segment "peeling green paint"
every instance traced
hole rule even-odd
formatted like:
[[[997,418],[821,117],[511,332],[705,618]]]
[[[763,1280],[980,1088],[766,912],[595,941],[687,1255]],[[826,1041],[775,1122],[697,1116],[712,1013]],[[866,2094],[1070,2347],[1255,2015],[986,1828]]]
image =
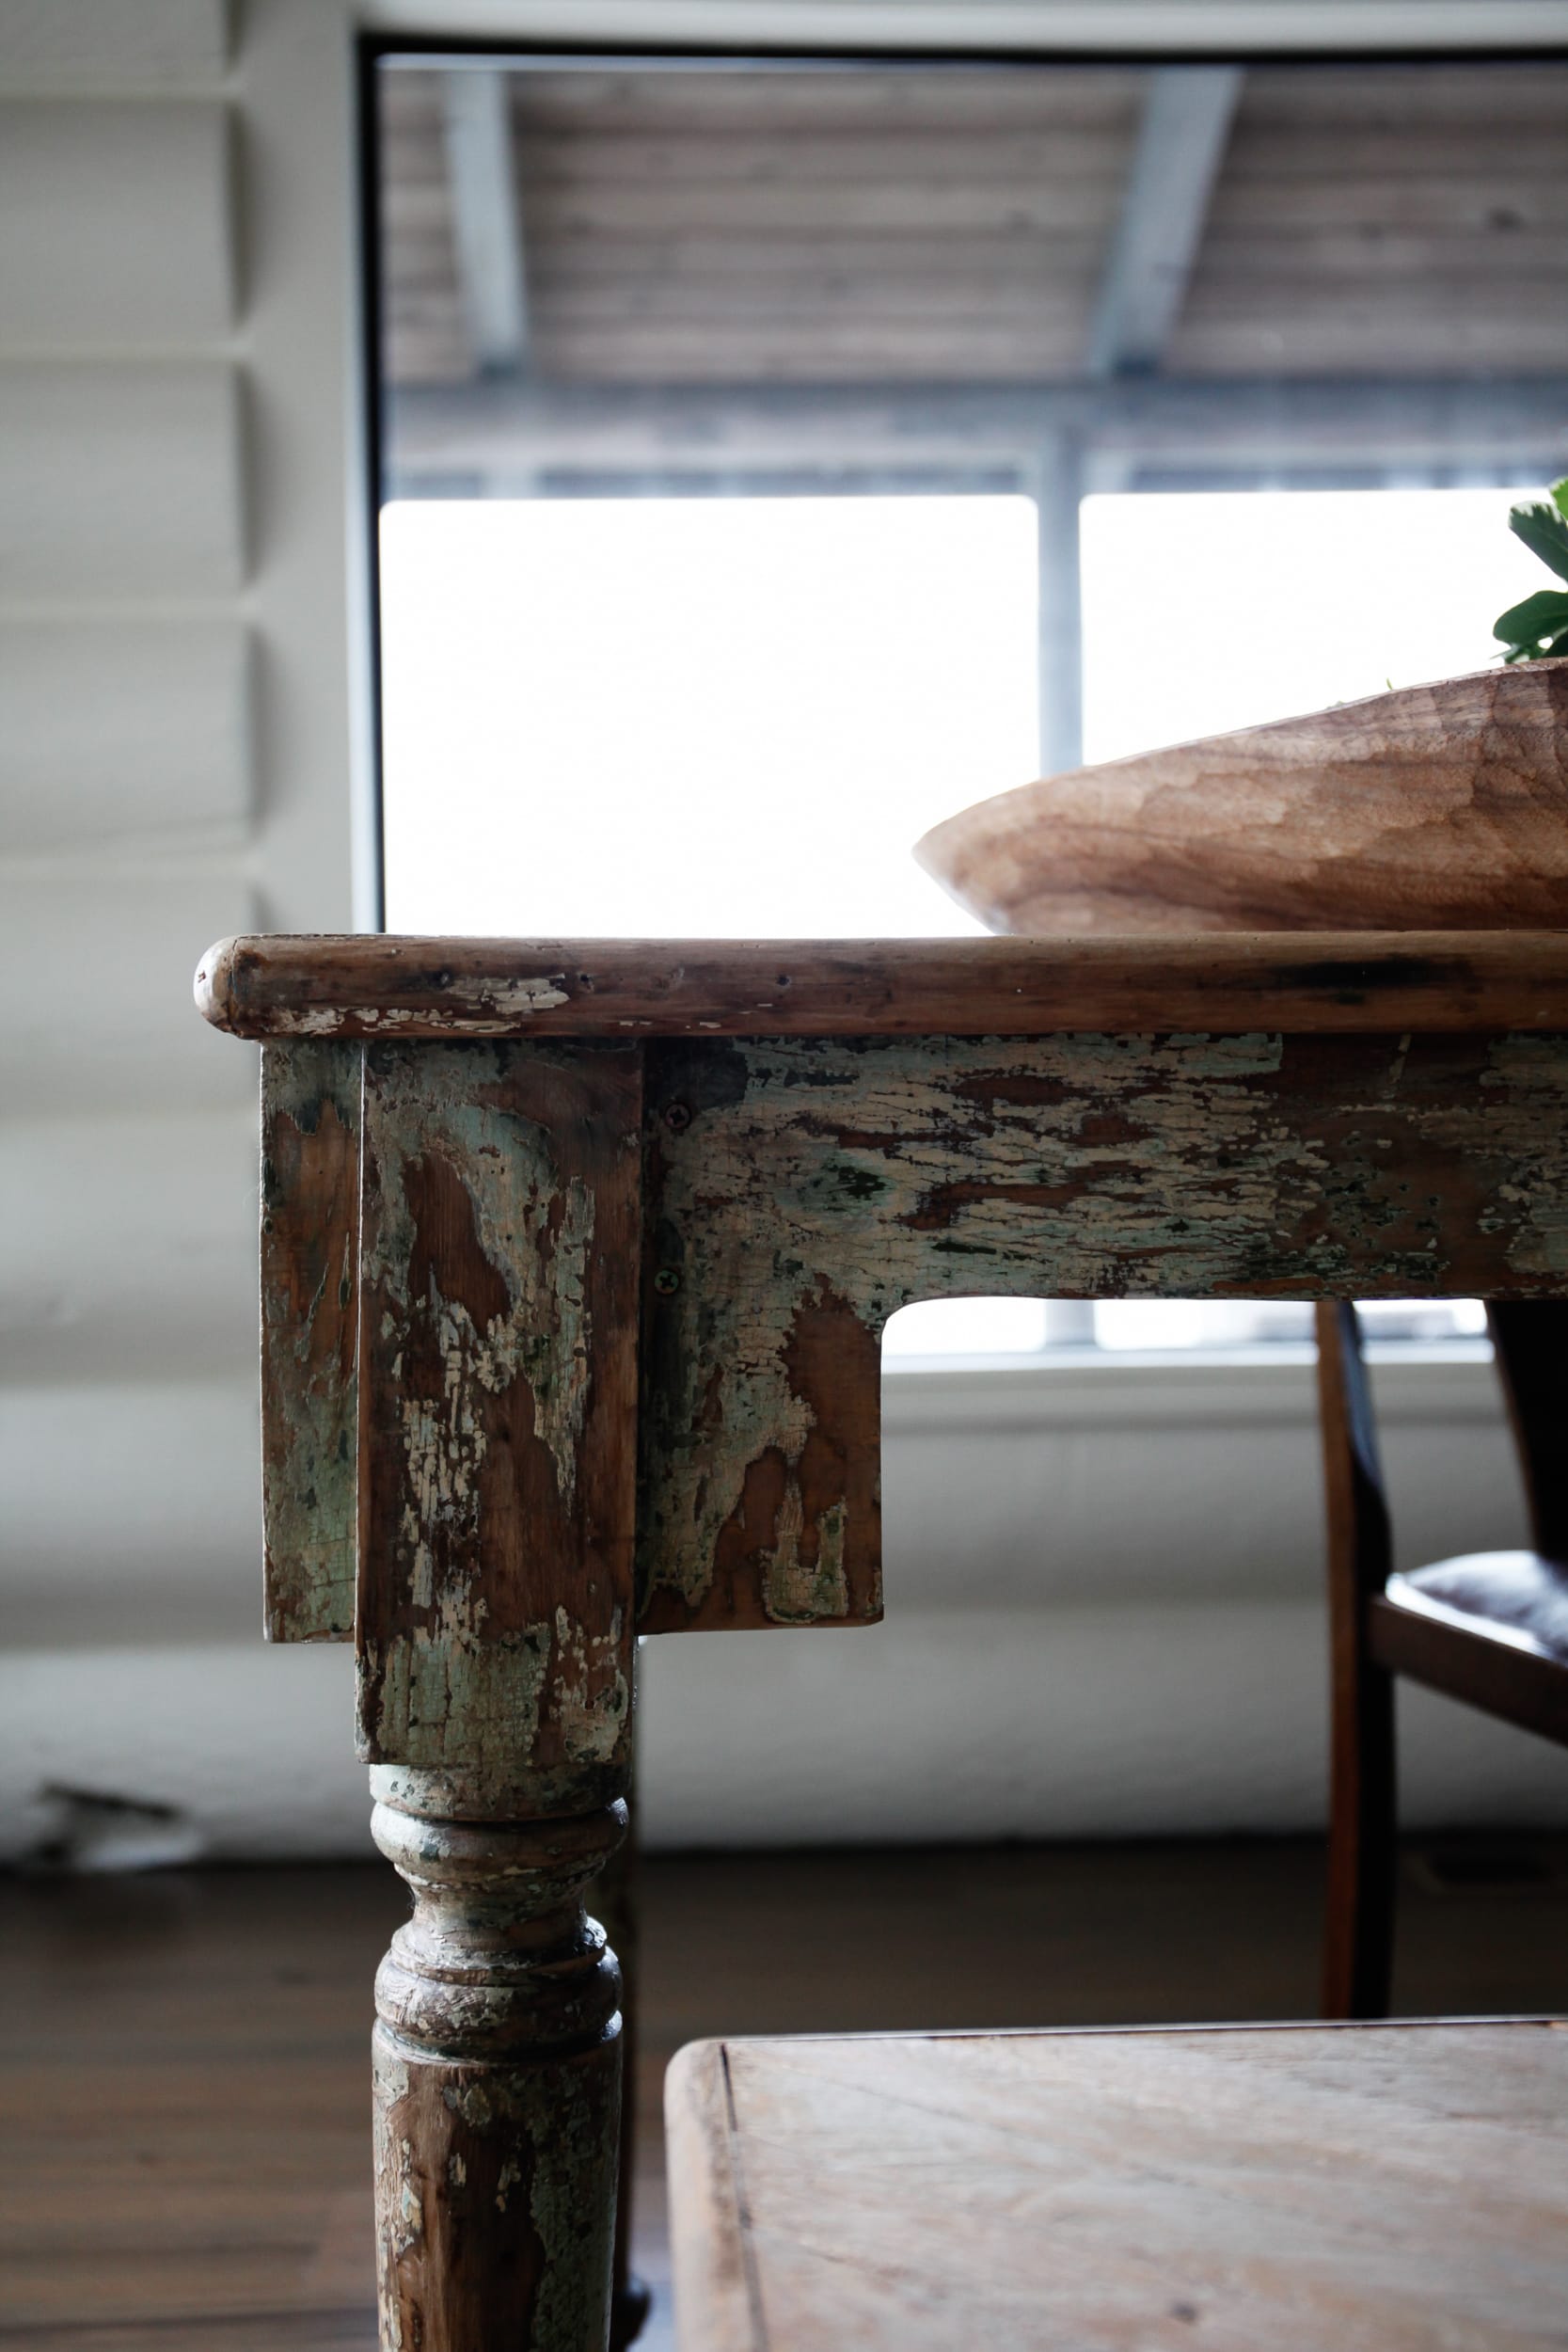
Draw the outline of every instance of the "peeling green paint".
[[[651,1302],[644,1350],[640,1567],[644,1626],[866,1620],[875,1613],[880,1537],[875,1469],[860,1457],[880,1439],[863,1393],[885,1320],[912,1300],[971,1295],[1098,1297],[1498,1294],[1554,1288],[1568,1270],[1568,1041],[1554,1037],[1294,1037],[1226,1035],[788,1040],[649,1047],[646,1209],[660,1257],[682,1266],[679,1293]],[[818,1311],[830,1323],[804,1377],[798,1360],[800,1317]],[[692,1115],[673,1130],[659,1113],[676,1095]]]
[[[621,2062],[618,1970],[600,1931],[583,1914],[584,1888],[626,1833],[624,1804],[575,1820],[530,1823],[431,1818],[388,1802],[389,1773],[377,1772],[376,1841],[410,1884],[415,1915],[395,1938],[378,1977],[374,2058],[376,2189],[383,2345],[394,2352],[458,2352],[494,2343],[531,2352],[582,2352],[606,2341],[614,2224]],[[471,1807],[486,1798],[483,1787],[453,1788],[447,1775],[396,1774],[403,1794],[420,1804],[454,1798]]]
[[[368,1373],[360,1439],[365,1496],[358,1678],[362,1754],[410,1765],[514,1763],[529,1783],[531,1811],[574,1810],[617,1794],[628,1766],[641,1060],[636,1048],[522,1043],[366,1047],[365,1205],[361,1267]]]
[[[277,1641],[349,1640],[355,1622],[356,1487],[356,1299],[361,1047],[352,1043],[264,1046],[261,1083],[261,1189],[260,1274],[262,1357],[262,1486],[266,1631]]]

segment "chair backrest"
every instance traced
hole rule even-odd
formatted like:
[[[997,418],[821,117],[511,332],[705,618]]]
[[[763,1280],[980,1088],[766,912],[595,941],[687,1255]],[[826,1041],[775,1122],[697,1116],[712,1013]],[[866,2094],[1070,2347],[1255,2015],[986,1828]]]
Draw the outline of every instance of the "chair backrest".
[[[1317,1306],[1318,1379],[1329,1527],[1330,1594],[1343,1600],[1383,1588],[1392,1565],[1390,1522],[1356,1310],[1350,1302],[1325,1302]]]
[[[1346,1574],[1359,1594],[1382,1588],[1391,1566],[1389,1516],[1356,1310],[1347,1302],[1331,1302],[1317,1307],[1319,1395],[1330,1521],[1331,1574]],[[1486,1309],[1497,1361],[1522,1470],[1535,1550],[1556,1560],[1568,1560],[1568,1299],[1495,1301]]]
[[[1498,1301],[1488,1306],[1487,1316],[1525,1483],[1534,1549],[1555,1560],[1568,1561],[1568,1299]]]

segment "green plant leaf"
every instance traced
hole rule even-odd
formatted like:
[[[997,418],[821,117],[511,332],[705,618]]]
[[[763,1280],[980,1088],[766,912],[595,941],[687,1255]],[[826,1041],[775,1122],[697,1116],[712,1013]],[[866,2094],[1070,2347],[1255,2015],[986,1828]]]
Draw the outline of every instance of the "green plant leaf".
[[[1510,511],[1509,525],[1514,534],[1559,576],[1568,581],[1568,515],[1560,509],[1554,489],[1552,500],[1525,501],[1515,503]]]
[[[1568,629],[1544,644],[1537,643],[1515,644],[1508,647],[1503,654],[1503,661],[1508,665],[1543,660],[1568,658]]]
[[[1536,592],[1501,614],[1494,624],[1493,636],[1511,644],[1533,646],[1544,637],[1556,634],[1568,627],[1568,592],[1542,590]]]
[[[1560,514],[1568,520],[1568,476],[1565,476],[1551,485],[1550,496],[1553,502]]]

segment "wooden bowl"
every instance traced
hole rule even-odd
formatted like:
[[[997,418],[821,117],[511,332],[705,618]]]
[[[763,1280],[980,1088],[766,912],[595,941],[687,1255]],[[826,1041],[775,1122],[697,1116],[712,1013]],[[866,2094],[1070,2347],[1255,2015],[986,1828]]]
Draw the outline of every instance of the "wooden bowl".
[[[1568,928],[1568,659],[1499,668],[1380,695],[1355,704],[1047,778],[980,803],[927,832],[913,853],[953,896],[995,931],[1021,934],[1271,930]]]

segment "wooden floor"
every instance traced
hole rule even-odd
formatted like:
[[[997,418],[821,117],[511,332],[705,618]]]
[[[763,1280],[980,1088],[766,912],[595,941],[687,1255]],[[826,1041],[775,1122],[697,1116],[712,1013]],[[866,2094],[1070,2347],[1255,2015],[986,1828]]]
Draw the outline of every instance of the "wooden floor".
[[[369,2352],[372,2345],[366,2041],[373,1968],[404,1908],[390,1870],[370,1867],[0,1882],[0,2346],[7,2352]],[[637,2212],[639,2259],[657,2296],[648,2352],[671,2345],[657,2123],[661,2070],[681,2042],[714,2033],[1300,2016],[1312,2010],[1321,1858],[1310,1844],[1283,1842],[657,1859],[644,1864],[644,2032],[638,2096],[645,2125]],[[1410,2014],[1568,2010],[1568,1839],[1414,1849],[1402,1867],[1398,2003]]]

